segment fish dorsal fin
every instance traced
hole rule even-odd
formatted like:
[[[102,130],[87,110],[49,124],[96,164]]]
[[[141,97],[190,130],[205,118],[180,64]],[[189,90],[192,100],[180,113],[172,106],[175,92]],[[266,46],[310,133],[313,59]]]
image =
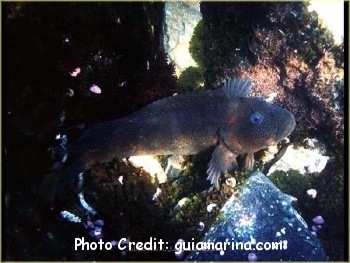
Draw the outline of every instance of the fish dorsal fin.
[[[227,81],[222,85],[222,89],[227,96],[227,97],[231,99],[239,97],[247,97],[247,96],[250,91],[252,83],[250,79],[246,78],[244,79],[230,79]]]
[[[199,91],[188,93],[179,94],[175,96],[162,99],[154,102],[146,106],[140,110],[134,113],[133,116],[141,117],[147,117],[156,116],[164,114],[166,115],[178,112],[182,110],[188,110],[189,113],[196,108],[204,108],[214,104],[221,105],[227,98],[226,94],[219,89],[215,90]]]

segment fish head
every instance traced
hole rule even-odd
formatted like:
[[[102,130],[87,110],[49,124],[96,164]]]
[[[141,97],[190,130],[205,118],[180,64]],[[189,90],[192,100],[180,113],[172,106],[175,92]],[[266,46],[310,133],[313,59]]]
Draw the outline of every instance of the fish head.
[[[295,127],[295,118],[291,112],[283,108],[273,104],[271,104],[260,98],[249,98],[240,98],[238,103],[233,112],[230,113],[229,120],[223,129],[220,136],[223,143],[235,153],[238,154],[252,153],[276,144],[286,137],[291,134]]]

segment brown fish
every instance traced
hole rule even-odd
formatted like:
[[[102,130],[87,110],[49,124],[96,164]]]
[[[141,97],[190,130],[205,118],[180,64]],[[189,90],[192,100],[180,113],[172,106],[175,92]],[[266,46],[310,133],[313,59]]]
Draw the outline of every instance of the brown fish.
[[[98,123],[86,130],[78,140],[68,146],[70,164],[65,172],[66,176],[72,177],[88,169],[97,162],[106,162],[115,158],[119,159],[130,156],[141,155],[193,155],[205,150],[212,146],[216,146],[209,164],[208,175],[207,179],[213,184],[218,185],[218,180],[221,174],[228,171],[236,165],[236,159],[237,155],[247,154],[245,165],[247,169],[252,169],[254,160],[254,153],[271,145],[276,144],[293,131],[295,126],[295,120],[292,114],[287,110],[269,103],[259,98],[251,98],[247,97],[251,87],[251,81],[247,79],[234,79],[226,82],[220,89],[194,92],[175,96],[157,101],[126,117],[107,122]]]

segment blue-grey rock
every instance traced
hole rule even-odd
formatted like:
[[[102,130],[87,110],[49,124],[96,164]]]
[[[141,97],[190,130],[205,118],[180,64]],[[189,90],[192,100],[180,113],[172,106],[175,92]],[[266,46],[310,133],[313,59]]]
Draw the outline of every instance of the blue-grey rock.
[[[185,161],[184,156],[180,155],[170,155],[166,160],[167,162],[165,170],[165,173],[170,180],[174,180],[176,179],[184,172],[185,168],[184,169],[183,164]]]
[[[214,260],[227,261],[248,261],[248,257],[249,253],[254,253],[259,261],[321,261],[328,260],[317,237],[313,236],[309,230],[307,224],[292,206],[292,202],[297,200],[295,198],[283,193],[262,173],[257,172],[250,177],[244,186],[240,189],[238,197],[232,196],[223,207],[217,222],[206,234],[202,242],[212,242],[216,245],[218,250],[212,249],[209,251],[192,251],[186,259],[187,261],[200,260],[210,261]],[[218,246],[219,242],[226,243],[226,248]]]
[[[196,65],[189,52],[189,43],[192,37],[194,29],[202,17],[200,11],[200,6],[199,1],[183,2],[173,1],[165,2],[165,17],[163,25],[163,40],[165,52],[169,55],[169,59],[175,64],[176,71],[178,75],[187,67]]]

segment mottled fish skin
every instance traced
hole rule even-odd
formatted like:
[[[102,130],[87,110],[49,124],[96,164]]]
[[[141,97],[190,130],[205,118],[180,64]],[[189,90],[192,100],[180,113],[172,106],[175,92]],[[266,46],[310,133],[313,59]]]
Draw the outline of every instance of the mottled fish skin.
[[[187,155],[196,154],[216,145],[207,173],[211,183],[217,185],[220,175],[235,167],[237,155],[247,154],[246,168],[251,169],[254,162],[253,153],[272,145],[276,144],[293,131],[295,126],[295,120],[292,114],[287,110],[267,102],[259,98],[251,98],[247,97],[251,87],[251,81],[247,79],[233,79],[226,82],[221,89],[201,91],[179,95],[157,101],[126,117],[108,122],[97,123],[85,131],[79,139],[68,146],[70,164],[65,172],[65,177],[73,177],[82,172],[89,169],[93,164],[136,155]]]

